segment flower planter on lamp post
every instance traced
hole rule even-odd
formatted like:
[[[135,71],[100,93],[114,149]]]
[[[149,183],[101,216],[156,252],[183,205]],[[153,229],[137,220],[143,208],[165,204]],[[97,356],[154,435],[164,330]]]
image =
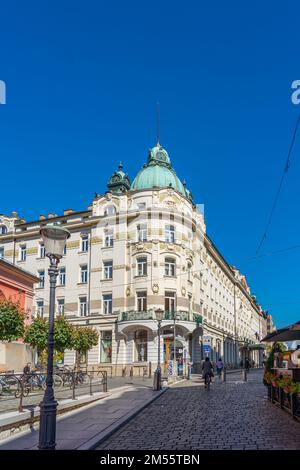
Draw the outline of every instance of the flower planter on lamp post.
[[[66,229],[56,223],[51,224],[49,223],[40,229],[40,233],[42,237],[45,247],[45,254],[50,260],[50,266],[48,272],[50,279],[49,317],[47,369],[46,388],[43,400],[40,404],[39,446],[37,447],[41,450],[55,450],[56,442],[56,422],[57,402],[54,397],[53,380],[53,365],[54,343],[54,327],[55,305],[55,299],[56,281],[58,273],[57,265],[62,257],[67,239],[70,237],[70,232]]]

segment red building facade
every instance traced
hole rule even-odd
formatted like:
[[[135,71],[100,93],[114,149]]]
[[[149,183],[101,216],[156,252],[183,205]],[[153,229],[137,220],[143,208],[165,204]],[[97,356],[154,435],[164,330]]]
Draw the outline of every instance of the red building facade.
[[[0,258],[0,300],[3,299],[10,300],[20,305],[27,315],[26,324],[30,324],[34,292],[34,283],[38,282],[38,278],[30,273]]]

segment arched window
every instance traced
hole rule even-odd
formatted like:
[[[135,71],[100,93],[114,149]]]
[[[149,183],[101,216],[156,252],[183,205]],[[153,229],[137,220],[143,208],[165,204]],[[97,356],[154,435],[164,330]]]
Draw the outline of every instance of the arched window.
[[[142,362],[148,361],[147,360],[148,338],[148,334],[146,330],[137,330],[134,335],[135,349],[135,361]]]
[[[116,209],[114,205],[109,205],[105,207],[104,214],[105,216],[112,215],[116,214]]]
[[[0,234],[6,234],[8,230],[6,226],[5,225],[1,225],[0,228]]]

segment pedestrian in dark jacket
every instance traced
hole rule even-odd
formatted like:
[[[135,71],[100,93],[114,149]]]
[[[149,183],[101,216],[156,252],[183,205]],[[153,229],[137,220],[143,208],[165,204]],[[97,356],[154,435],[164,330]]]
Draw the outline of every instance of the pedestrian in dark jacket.
[[[209,358],[210,357],[206,357],[206,358],[202,366],[203,376],[204,380],[207,374],[209,374],[211,378],[212,376],[213,378],[213,366]]]

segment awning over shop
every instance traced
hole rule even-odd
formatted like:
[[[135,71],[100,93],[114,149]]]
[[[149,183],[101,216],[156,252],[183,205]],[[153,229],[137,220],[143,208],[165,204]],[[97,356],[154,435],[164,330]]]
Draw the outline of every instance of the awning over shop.
[[[298,322],[281,329],[277,330],[276,330],[268,335],[262,339],[262,342],[275,342],[280,341],[280,342],[299,340],[300,338],[300,321],[298,321]]]
[[[265,348],[266,347],[262,344],[249,344],[245,345],[245,344],[241,346],[240,345],[240,349],[255,350],[264,350]]]
[[[253,345],[248,345],[248,349],[257,350],[261,349],[264,350],[265,348],[266,347],[262,344],[251,344]]]

